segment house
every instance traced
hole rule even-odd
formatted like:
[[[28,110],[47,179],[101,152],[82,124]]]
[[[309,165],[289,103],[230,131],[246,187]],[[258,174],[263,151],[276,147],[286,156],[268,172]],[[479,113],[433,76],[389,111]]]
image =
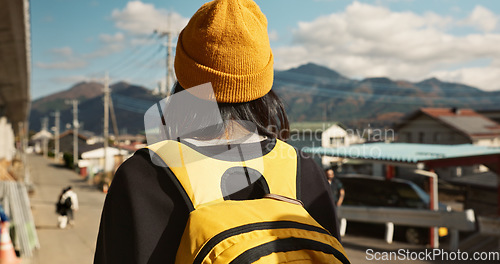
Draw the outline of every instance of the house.
[[[333,123],[325,130],[323,132],[321,136],[321,146],[326,148],[330,148],[345,147],[356,144],[360,144],[365,142],[364,138],[359,135],[358,130],[349,129],[340,123]],[[322,162],[323,166],[331,166],[332,163],[337,163],[341,162],[341,159],[334,157],[322,156]]]
[[[306,147],[312,148],[315,147],[340,147],[363,143],[366,142],[365,141],[361,132],[357,130],[350,129],[338,122],[299,122],[290,124],[290,139],[286,142],[299,149]],[[325,157],[313,156],[313,157],[317,162],[325,167],[328,167],[335,163],[341,162],[338,158],[323,156]]]
[[[39,154],[43,152],[43,144],[44,140],[47,140],[47,147],[48,145],[48,141],[52,140],[53,139],[53,135],[48,131],[46,130],[42,130],[38,132],[31,137],[31,145],[35,146],[34,147],[34,151]]]
[[[88,172],[90,172],[94,174],[101,171],[114,171],[124,160],[130,156],[130,152],[126,150],[120,149],[113,147],[107,147],[105,152],[104,147],[99,148],[84,152],[81,154],[82,158],[81,162],[79,164],[80,167],[86,167]],[[105,156],[107,157],[105,165]]]
[[[500,109],[489,109],[487,110],[479,110],[475,111],[490,119],[500,124]]]
[[[396,142],[434,144],[472,144],[486,146],[500,146],[500,124],[471,109],[443,108],[421,108],[408,116],[399,124],[395,128],[395,132],[398,136]]]
[[[322,134],[322,147],[336,147],[351,146],[349,145],[364,143],[365,141],[355,130],[349,129],[340,123],[335,123],[328,127]]]
[[[60,152],[62,153],[66,153],[73,154],[73,130],[68,130],[59,135]],[[86,148],[88,144],[87,143],[87,137],[84,136],[79,133],[77,139],[78,137],[78,151],[80,156],[84,151],[88,150]]]
[[[470,144],[493,147],[500,147],[500,124],[471,109],[445,108],[422,108],[405,117],[402,122],[395,126],[394,130],[397,135],[397,142],[431,144],[446,144],[450,145],[461,144]],[[441,170],[437,173],[443,177],[448,178],[459,177],[489,171],[485,166],[477,165],[478,166],[460,167],[451,167],[445,170]]]

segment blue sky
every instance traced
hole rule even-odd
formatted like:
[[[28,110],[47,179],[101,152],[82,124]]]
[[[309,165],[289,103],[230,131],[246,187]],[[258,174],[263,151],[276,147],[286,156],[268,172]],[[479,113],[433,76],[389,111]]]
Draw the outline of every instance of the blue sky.
[[[368,0],[364,1],[330,0],[257,0],[269,23],[269,32],[277,69],[288,69],[311,61],[329,67],[350,78],[385,76],[394,79],[417,81],[432,77],[447,81],[466,83],[484,90],[500,90],[500,1],[494,0],[466,1],[450,0]],[[142,1],[56,0],[31,1],[32,49],[32,95],[34,99],[59,91],[67,89],[79,81],[101,80],[107,70],[113,82],[123,80],[153,88],[165,75],[165,49],[162,45],[163,40],[152,34],[154,29],[167,29],[167,23],[174,30],[179,31],[187,22],[189,18],[205,1],[172,1],[146,0]]]

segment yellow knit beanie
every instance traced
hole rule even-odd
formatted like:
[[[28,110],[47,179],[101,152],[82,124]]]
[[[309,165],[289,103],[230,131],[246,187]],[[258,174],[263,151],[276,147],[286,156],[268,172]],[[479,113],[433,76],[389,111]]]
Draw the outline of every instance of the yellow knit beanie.
[[[175,62],[175,71],[179,84],[186,89],[206,83],[211,82],[217,102],[225,103],[236,103],[252,101],[265,95],[271,90],[274,76],[273,67],[273,56],[270,46],[267,29],[267,19],[253,0],[215,0],[205,4],[193,15],[188,24],[179,35],[176,51]]]

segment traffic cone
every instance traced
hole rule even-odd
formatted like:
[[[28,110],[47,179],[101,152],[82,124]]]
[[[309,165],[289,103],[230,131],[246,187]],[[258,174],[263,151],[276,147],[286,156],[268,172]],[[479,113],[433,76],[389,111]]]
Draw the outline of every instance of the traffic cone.
[[[3,222],[1,225],[0,247],[0,264],[15,264],[20,263],[20,259],[18,258],[17,257],[9,234],[8,223]]]
[[[103,193],[106,193],[107,195],[109,187],[107,183],[104,183],[102,189]]]

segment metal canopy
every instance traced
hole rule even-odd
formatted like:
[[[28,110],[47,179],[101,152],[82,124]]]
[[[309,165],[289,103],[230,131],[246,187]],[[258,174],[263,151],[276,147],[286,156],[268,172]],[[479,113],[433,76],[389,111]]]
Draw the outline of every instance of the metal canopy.
[[[31,56],[30,30],[29,13],[29,4],[28,0],[0,0],[0,116],[6,116],[9,121],[13,124],[13,128],[17,131],[17,123],[22,122],[27,120],[29,110],[30,94],[30,78]]]
[[[496,155],[500,155],[500,147],[493,147],[479,146],[470,144],[452,145],[422,144],[400,143],[371,143],[367,144],[354,145],[346,147],[330,148],[319,147],[313,148],[304,148],[303,151],[307,153],[316,154],[327,156],[355,159],[374,160],[392,162],[410,163],[415,164],[423,162],[427,163],[431,161],[446,160],[452,159],[476,157]]]
[[[410,165],[422,165],[430,170],[438,167],[461,166],[467,166],[477,164],[482,164],[486,166],[500,177],[500,147],[493,147],[479,146],[470,144],[452,145],[422,144],[400,143],[373,143],[369,144],[353,145],[348,147],[330,148],[316,147],[318,148],[304,148],[303,151],[309,153],[337,157],[353,159],[367,160],[375,162],[382,162],[387,164]],[[498,182],[498,199],[497,197],[498,211],[497,213],[500,217],[500,179]]]

